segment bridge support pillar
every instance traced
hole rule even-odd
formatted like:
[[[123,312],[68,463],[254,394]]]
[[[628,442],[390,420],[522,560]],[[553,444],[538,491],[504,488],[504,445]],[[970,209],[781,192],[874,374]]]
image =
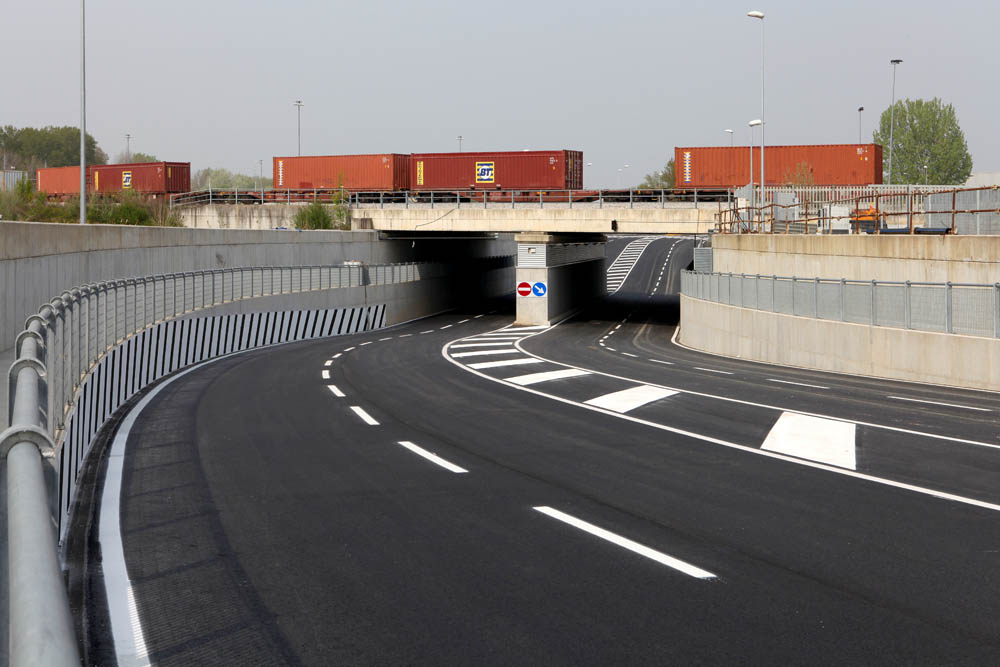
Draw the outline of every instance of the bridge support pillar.
[[[579,309],[606,293],[605,252],[606,237],[602,234],[590,235],[563,235],[543,233],[523,233],[515,235],[517,259],[514,283],[521,288],[516,295],[516,323],[522,325],[549,325]],[[525,296],[520,291],[528,291]]]

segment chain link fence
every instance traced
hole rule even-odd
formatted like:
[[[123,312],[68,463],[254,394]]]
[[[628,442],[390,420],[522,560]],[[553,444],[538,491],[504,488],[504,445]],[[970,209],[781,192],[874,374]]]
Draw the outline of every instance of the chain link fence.
[[[717,273],[703,273],[683,271],[681,293],[686,296],[729,305],[791,315],[870,325],[986,337],[1000,337],[1000,283],[982,284],[865,281]]]

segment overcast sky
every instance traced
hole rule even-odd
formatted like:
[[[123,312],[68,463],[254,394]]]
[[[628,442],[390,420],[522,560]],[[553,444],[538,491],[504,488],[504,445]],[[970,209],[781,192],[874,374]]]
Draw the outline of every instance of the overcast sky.
[[[729,144],[728,127],[739,144],[749,140],[748,121],[760,116],[760,22],[745,16],[750,8],[765,11],[767,144],[857,142],[859,105],[865,107],[861,128],[866,142],[890,98],[890,58],[903,58],[897,74],[896,98],[940,98],[954,105],[974,161],[974,172],[1000,171],[1000,134],[998,130],[1000,2],[846,1],[730,2],[508,0],[491,3],[438,0],[415,2],[304,0],[173,0],[166,2],[90,0],[87,10],[88,130],[111,157],[124,149],[126,132],[133,135],[132,149],[175,161],[255,173],[260,158],[268,175],[271,156],[296,153],[296,99],[302,99],[302,153],[311,154],[454,151],[461,133],[465,150],[580,149],[585,153],[587,186],[615,186],[618,168],[630,164],[623,186],[662,166],[677,146]],[[20,126],[77,125],[79,118],[79,3],[71,0],[6,3],[3,9],[5,59],[0,124]]]

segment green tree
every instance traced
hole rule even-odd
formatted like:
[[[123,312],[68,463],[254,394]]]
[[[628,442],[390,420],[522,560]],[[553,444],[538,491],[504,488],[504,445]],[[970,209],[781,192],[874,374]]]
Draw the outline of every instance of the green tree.
[[[115,155],[115,163],[140,163],[157,162],[159,161],[157,157],[153,155],[141,152],[135,152],[129,155],[123,151]]]
[[[662,170],[653,172],[646,175],[643,180],[637,187],[639,189],[650,189],[675,188],[675,172],[674,159],[670,158]]]
[[[13,126],[5,126],[0,131],[0,150],[4,152],[6,163],[30,171],[42,167],[54,167],[79,165],[79,128],[72,127],[17,128]],[[98,145],[95,139],[88,133],[86,139],[86,158],[88,164],[106,164],[108,159],[106,154]]]
[[[953,106],[942,102],[938,97],[931,100],[902,100],[895,103],[895,127],[892,133],[893,141],[891,183],[912,184],[926,182],[940,184],[961,184],[967,180],[972,170],[972,159]],[[883,146],[883,163],[886,183],[890,181],[889,168],[891,107],[882,113],[879,126],[872,139]]]

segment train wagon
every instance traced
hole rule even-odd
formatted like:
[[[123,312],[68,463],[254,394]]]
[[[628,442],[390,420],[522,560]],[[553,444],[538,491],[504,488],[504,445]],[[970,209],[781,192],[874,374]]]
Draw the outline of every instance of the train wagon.
[[[109,194],[128,190],[152,196],[189,192],[191,179],[190,162],[153,162],[87,166],[86,185],[88,193],[98,193]],[[80,184],[80,166],[45,168],[37,170],[36,189],[55,198],[66,197],[79,194]]]
[[[410,155],[410,188],[415,191],[428,190],[467,190],[474,189],[519,190],[575,190],[583,188],[583,152],[570,150],[549,151],[489,152],[433,153],[414,154]]]
[[[879,144],[832,144],[828,145],[811,145],[765,146],[764,150],[766,185],[802,184],[801,177],[806,174],[811,183],[817,185],[860,185],[881,184],[883,163],[882,148]],[[745,186],[752,181],[760,183],[760,147],[742,146],[729,147],[675,147],[675,188],[727,188]]]
[[[333,189],[342,188],[349,191],[388,191],[409,189],[409,154],[365,154],[359,155],[273,157],[273,188],[278,189]]]

